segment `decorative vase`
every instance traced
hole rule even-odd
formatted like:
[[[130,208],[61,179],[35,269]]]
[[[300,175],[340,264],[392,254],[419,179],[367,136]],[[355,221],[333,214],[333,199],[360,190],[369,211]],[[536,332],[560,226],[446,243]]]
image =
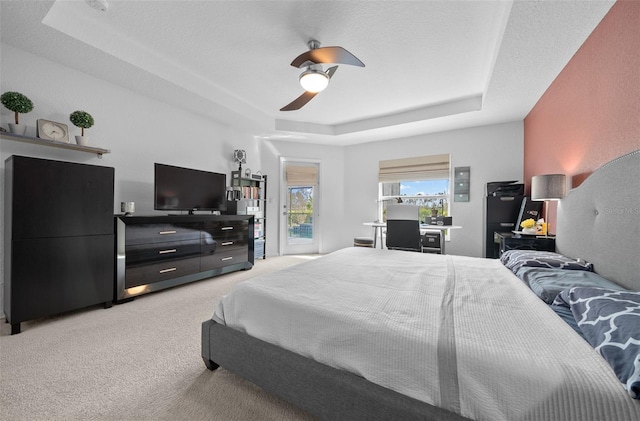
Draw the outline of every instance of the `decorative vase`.
[[[537,229],[534,227],[530,228],[524,228],[522,229],[522,233],[525,234],[533,235],[537,234]]]
[[[79,145],[84,146],[88,145],[88,141],[86,137],[87,136],[81,136],[77,135],[75,136],[76,140],[76,143]]]
[[[10,130],[11,133],[18,135],[24,135],[26,131],[26,125],[21,124],[9,123],[8,123]]]

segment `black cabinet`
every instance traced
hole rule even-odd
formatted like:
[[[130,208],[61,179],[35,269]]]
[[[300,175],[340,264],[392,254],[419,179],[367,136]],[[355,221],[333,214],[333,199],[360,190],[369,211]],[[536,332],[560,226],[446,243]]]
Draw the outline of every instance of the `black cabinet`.
[[[496,232],[494,235],[494,242],[497,249],[497,254],[499,258],[505,251],[512,250],[522,250],[555,251],[555,237],[528,235],[523,235],[511,233],[506,233]]]
[[[113,295],[114,234],[112,225],[114,172],[113,168],[19,156],[11,156],[5,162],[5,194],[4,201],[5,223],[4,252],[4,311],[13,333],[19,333],[21,322],[102,303],[107,307],[111,306]]]
[[[237,270],[250,269],[254,262],[254,244],[253,235],[254,216],[218,215],[179,215],[175,216],[119,216],[115,218],[116,230],[116,271],[115,302],[122,302],[132,299],[136,296],[190,282]]]
[[[485,202],[484,247],[484,257],[495,258],[499,257],[494,248],[494,232],[509,232],[516,229],[516,223],[524,195],[516,195],[514,196],[491,196],[485,197]]]

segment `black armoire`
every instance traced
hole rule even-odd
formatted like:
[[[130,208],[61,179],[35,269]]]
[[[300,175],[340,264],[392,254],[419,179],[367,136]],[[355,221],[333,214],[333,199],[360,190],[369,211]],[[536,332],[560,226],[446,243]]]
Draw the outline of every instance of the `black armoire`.
[[[113,199],[114,193],[114,168],[19,156],[14,155],[5,160],[5,184],[4,207],[5,226],[4,245],[4,311],[12,334],[19,333],[21,322],[100,304],[110,307],[113,299],[114,259]]]

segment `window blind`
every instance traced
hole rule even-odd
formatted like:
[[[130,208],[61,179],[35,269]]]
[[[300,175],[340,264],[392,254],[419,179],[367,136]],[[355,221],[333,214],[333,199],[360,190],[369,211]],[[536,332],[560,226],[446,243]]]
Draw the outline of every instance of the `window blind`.
[[[407,180],[421,180],[444,179],[449,179],[450,175],[450,154],[442,154],[440,155],[435,155],[389,160],[379,161],[379,182],[383,183],[396,182]]]
[[[318,170],[316,166],[301,166],[291,165],[286,167],[285,171],[286,177],[286,182],[288,186],[314,186],[318,184]]]

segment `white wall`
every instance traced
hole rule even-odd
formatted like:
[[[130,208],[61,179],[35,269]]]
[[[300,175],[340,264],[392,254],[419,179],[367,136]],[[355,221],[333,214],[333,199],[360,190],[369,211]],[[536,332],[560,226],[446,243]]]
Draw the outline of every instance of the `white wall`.
[[[120,201],[136,201],[136,214],[163,214],[153,210],[153,163],[157,162],[211,171],[224,172],[229,177],[230,171],[237,168],[232,162],[233,149],[246,149],[248,156],[247,167],[258,169],[260,164],[258,145],[253,136],[215,121],[202,115],[197,115],[156,100],[139,95],[129,90],[0,43],[2,53],[0,91],[18,91],[29,97],[34,103],[34,111],[20,116],[20,122],[28,125],[27,135],[35,136],[35,124],[39,117],[67,124],[73,134],[81,134],[68,120],[69,113],[79,109],[87,111],[94,117],[95,126],[85,131],[91,145],[111,150],[100,159],[95,155],[80,152],[4,140],[0,140],[0,197],[4,198],[4,160],[13,154],[115,167],[115,181],[114,213],[118,213]],[[1,106],[0,117],[4,129],[13,117],[13,113]],[[4,281],[3,253],[0,253],[0,292]],[[0,235],[4,236],[4,215],[0,215]]]
[[[372,221],[377,218],[378,182],[378,164],[380,160],[446,153],[451,154],[451,166],[471,166],[471,189],[469,202],[451,202],[451,213],[455,224],[464,227],[451,233],[451,240],[447,245],[447,253],[481,257],[483,244],[483,203],[485,184],[490,181],[509,180],[521,180],[523,172],[523,122],[514,122],[432,134],[408,138],[341,147],[278,141],[264,141],[262,145],[263,172],[269,174],[268,232],[270,237],[267,247],[267,253],[273,255],[278,253],[277,244],[272,234],[278,230],[277,224],[279,188],[278,177],[280,156],[296,158],[312,158],[321,160],[321,235],[322,241],[320,252],[327,253],[353,245],[354,236],[371,236],[371,229],[361,224],[366,221]]]
[[[464,228],[451,231],[451,240],[446,246],[446,253],[481,257],[483,241],[483,200],[485,184],[490,181],[509,180],[523,180],[523,122],[513,122],[502,124],[478,127],[394,140],[345,147],[345,168],[344,175],[346,184],[344,202],[345,209],[344,226],[339,243],[344,246],[351,244],[355,236],[372,236],[371,229],[363,226],[362,222],[375,220],[377,216],[378,180],[378,164],[380,160],[449,153],[452,167],[471,166],[470,202],[451,202],[451,213],[454,225],[460,225]]]

